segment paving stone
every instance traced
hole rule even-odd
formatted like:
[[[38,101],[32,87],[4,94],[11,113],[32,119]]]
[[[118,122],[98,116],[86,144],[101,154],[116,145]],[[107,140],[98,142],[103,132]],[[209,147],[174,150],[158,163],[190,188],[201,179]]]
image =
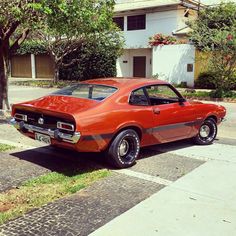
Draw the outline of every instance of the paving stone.
[[[168,153],[162,153],[158,151],[158,145],[154,147],[149,148],[151,149],[144,149],[141,154],[141,158],[138,160],[136,165],[131,168],[131,170],[151,175],[156,176],[169,180],[174,181],[181,177],[185,175],[194,169],[206,162],[182,156],[180,156]],[[156,148],[157,150],[152,150],[152,148]]]
[[[10,236],[15,235],[15,229],[17,229],[17,235],[22,236],[34,235],[43,236],[48,235],[52,236],[79,235],[87,235],[117,216],[121,214],[161,189],[163,186],[150,182],[114,173],[113,175],[105,179],[98,181],[86,189],[65,199],[63,199],[47,205],[24,216],[9,222],[0,227],[0,235]]]
[[[95,160],[100,158],[99,154],[97,158],[95,154],[78,154],[78,153],[66,150],[56,150],[52,148],[48,148],[49,153],[40,153],[41,149],[44,150],[47,148],[36,148],[38,149],[26,150],[27,151],[20,150],[16,151],[15,149],[12,153],[0,153],[0,192],[19,185],[24,181],[52,171],[67,174],[69,170],[69,172],[79,173],[80,172],[84,172],[88,170],[94,170],[102,168],[101,162]]]
[[[33,177],[47,173],[49,170],[40,166],[31,163],[26,161],[21,160],[10,155],[6,153],[0,153],[0,192],[19,185],[22,182]]]

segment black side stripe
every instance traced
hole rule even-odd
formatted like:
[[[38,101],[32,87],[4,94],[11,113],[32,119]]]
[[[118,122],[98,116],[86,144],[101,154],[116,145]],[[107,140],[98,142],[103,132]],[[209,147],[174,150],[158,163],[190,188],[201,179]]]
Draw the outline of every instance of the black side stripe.
[[[204,121],[202,120],[198,120],[196,121],[186,122],[174,124],[159,126],[151,128],[141,130],[145,133],[151,134],[153,133],[161,131],[169,130],[179,128],[186,126],[190,126],[199,125]],[[114,133],[107,133],[109,134],[92,135],[82,136],[82,140],[85,141],[90,141],[112,139],[112,138],[114,135]]]
[[[174,129],[181,128],[187,126],[193,126],[195,122],[187,122],[185,123],[180,123],[168,125],[161,126],[153,128],[153,132],[156,132],[161,131]]]
[[[82,136],[82,140],[84,141],[88,141],[99,140],[110,139],[112,138],[114,134],[112,133],[109,134],[94,135],[92,135]]]
[[[149,134],[162,131],[170,130],[180,128],[186,126],[190,126],[199,125],[204,121],[202,120],[198,120],[196,121],[186,122],[174,124],[159,126],[151,128],[145,130],[145,133],[149,133]]]

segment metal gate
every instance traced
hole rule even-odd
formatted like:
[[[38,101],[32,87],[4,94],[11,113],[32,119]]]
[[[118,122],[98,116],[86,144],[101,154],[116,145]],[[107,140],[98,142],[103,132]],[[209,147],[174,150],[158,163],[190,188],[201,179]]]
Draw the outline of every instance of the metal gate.
[[[32,77],[31,62],[31,56],[29,55],[16,55],[11,58],[11,76],[13,77],[30,78]]]
[[[53,78],[54,74],[54,63],[50,56],[48,55],[36,55],[35,58],[36,76],[36,78]]]

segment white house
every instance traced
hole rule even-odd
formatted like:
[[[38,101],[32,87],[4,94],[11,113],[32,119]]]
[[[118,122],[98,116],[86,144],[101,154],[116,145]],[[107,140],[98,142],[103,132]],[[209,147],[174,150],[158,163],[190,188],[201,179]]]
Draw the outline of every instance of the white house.
[[[194,47],[188,44],[186,45],[179,45],[159,47],[155,47],[153,48],[149,46],[149,38],[155,34],[160,33],[167,35],[173,35],[180,39],[185,38],[189,30],[185,22],[197,16],[197,12],[202,5],[198,1],[190,0],[120,0],[116,0],[115,15],[114,20],[123,32],[125,40],[125,46],[123,55],[117,60],[117,76],[121,76],[150,77],[157,74],[162,78],[174,83],[187,82],[189,86],[193,86],[194,72],[194,61],[195,51]],[[175,74],[176,72],[180,72],[176,78]]]

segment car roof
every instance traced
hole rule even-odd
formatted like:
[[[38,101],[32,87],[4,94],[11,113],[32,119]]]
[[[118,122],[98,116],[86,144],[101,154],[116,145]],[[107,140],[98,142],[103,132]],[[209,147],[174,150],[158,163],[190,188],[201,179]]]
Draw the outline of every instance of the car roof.
[[[139,78],[135,77],[131,78],[127,77],[115,77],[113,78],[101,78],[83,81],[83,83],[95,84],[99,84],[103,85],[112,86],[118,88],[134,88],[151,85],[154,84],[169,84],[168,82],[156,79]]]

